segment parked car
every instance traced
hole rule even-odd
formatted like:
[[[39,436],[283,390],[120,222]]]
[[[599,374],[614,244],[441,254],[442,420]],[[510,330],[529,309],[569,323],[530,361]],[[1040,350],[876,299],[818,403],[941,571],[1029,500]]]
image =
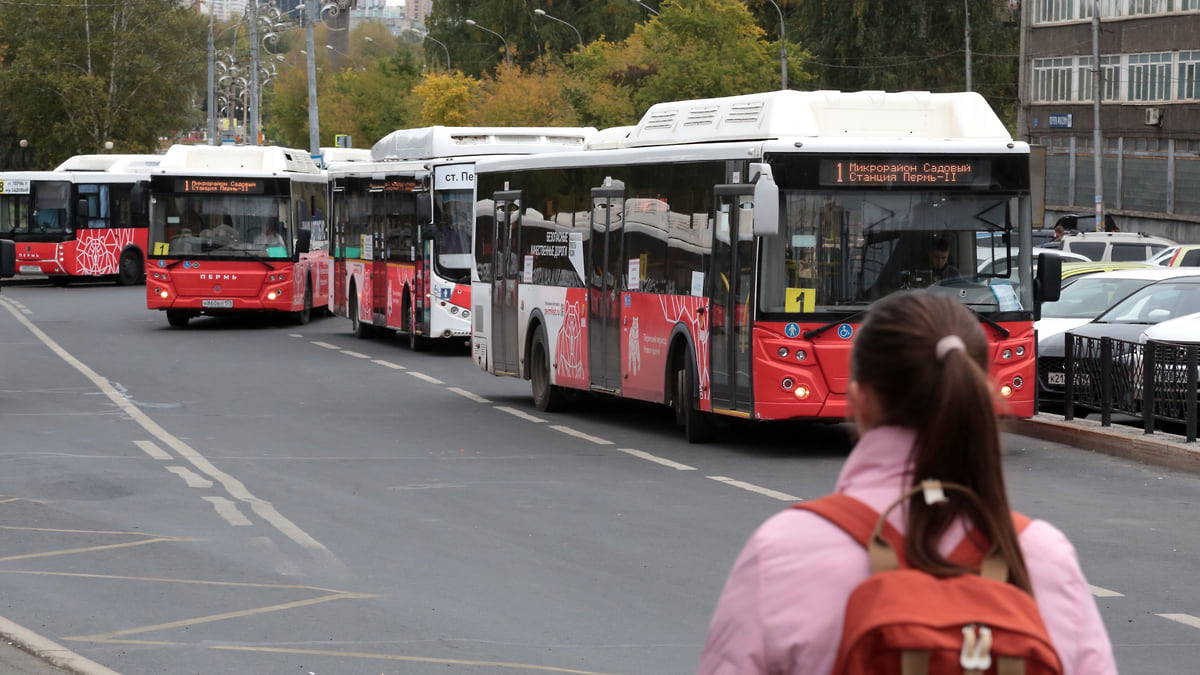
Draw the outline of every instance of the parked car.
[[[1179,344],[1200,344],[1200,314],[1192,314],[1162,322],[1148,328],[1143,334],[1143,341],[1150,340]]]
[[[1152,257],[1150,263],[1163,266],[1171,266],[1200,267],[1200,245],[1176,245],[1164,249]]]
[[[1146,269],[1154,266],[1147,262],[1127,262],[1064,261],[1062,268],[1062,289],[1084,277],[1098,273],[1129,269]]]
[[[1136,273],[1161,275],[1157,281],[1153,279],[1121,298],[1117,295],[1121,290],[1112,289],[1113,296],[1106,296],[1104,284],[1108,277],[1136,274],[1133,269],[1092,275],[1062,290],[1068,301],[1064,306],[1062,296],[1057,303],[1044,303],[1042,319],[1034,325],[1038,333],[1038,384],[1040,401],[1047,403],[1062,402],[1065,382],[1065,345],[1067,333],[1089,337],[1110,337],[1130,341],[1138,341],[1147,329],[1158,323],[1200,311],[1200,273],[1181,269],[1147,268]],[[1116,302],[1089,321],[1070,327],[1063,323],[1044,323],[1048,318],[1071,319],[1053,314],[1071,314],[1068,308],[1075,307],[1080,315],[1088,313],[1083,308],[1087,302],[1089,289],[1096,292],[1093,306],[1103,304],[1106,297],[1116,297]],[[1076,322],[1083,317],[1073,317]]]
[[[1161,237],[1139,233],[1082,231],[1084,232],[1069,232],[1059,241],[1043,244],[1043,248],[1059,249],[1074,253],[1081,254],[1094,261],[1146,261],[1164,249],[1177,244],[1177,242]]]
[[[976,272],[981,276],[997,276],[1009,278],[1014,285],[1021,282],[1017,273],[1017,264],[1015,251],[1012,255],[1003,255],[992,258],[988,257],[991,253],[990,249],[980,248],[977,253],[980,259]],[[1091,262],[1085,256],[1056,249],[1033,247],[1032,252],[1034,271],[1036,273],[1039,254],[1044,253],[1060,257],[1065,264],[1070,262],[1079,263],[1086,263]]]

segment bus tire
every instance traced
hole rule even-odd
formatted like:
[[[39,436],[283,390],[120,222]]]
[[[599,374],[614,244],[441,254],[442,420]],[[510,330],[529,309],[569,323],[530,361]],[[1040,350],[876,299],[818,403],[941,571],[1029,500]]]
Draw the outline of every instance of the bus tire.
[[[543,328],[538,328],[530,348],[530,378],[534,405],[539,410],[545,412],[554,412],[564,407],[566,395],[563,388],[551,384],[549,350]]]
[[[422,336],[418,335],[415,327],[416,323],[415,309],[413,304],[407,300],[408,295],[407,290],[405,294],[406,299],[402,310],[404,327],[408,338],[408,345],[411,351],[416,352],[423,351],[426,347],[427,340]]]
[[[118,286],[128,286],[138,284],[144,282],[144,271],[143,258],[140,253],[133,249],[129,249],[121,253],[118,263],[118,270],[116,282]]]
[[[304,305],[302,310],[293,313],[293,323],[296,325],[306,325],[310,322],[313,308],[313,298],[311,285],[306,283],[304,295]]]
[[[685,359],[683,364],[675,373],[675,390],[672,399],[677,421],[683,425],[685,438],[690,443],[698,444],[711,441],[715,432],[714,424],[709,413],[699,409],[696,380],[696,367],[690,353]]]
[[[167,321],[170,326],[176,328],[181,328],[186,327],[191,317],[189,312],[178,310],[166,310]]]
[[[362,322],[359,312],[359,302],[356,288],[352,289],[347,310],[351,323],[351,329],[353,334],[360,339],[366,339],[372,337],[373,331],[373,325]]]

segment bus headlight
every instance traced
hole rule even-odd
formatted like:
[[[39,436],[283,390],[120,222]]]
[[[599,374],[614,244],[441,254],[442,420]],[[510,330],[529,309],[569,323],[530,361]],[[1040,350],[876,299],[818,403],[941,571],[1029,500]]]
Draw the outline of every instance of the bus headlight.
[[[278,291],[272,290],[267,293],[266,298],[271,301],[276,300],[279,296]]]
[[[458,315],[460,308],[457,306],[452,305],[449,311],[451,315]]]
[[[161,298],[165,300],[169,297],[169,292],[165,289],[156,289],[156,294],[158,294]]]

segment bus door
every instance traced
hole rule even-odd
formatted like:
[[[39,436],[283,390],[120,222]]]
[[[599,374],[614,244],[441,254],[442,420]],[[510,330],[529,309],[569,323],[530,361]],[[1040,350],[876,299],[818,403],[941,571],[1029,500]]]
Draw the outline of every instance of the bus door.
[[[347,298],[346,277],[345,269],[346,203],[345,179],[338,178],[331,181],[328,228],[330,264],[332,272],[332,292],[330,300],[331,309],[339,316],[349,316],[348,308],[344,306]]]
[[[591,236],[588,293],[588,355],[590,384],[592,388],[612,392],[619,391],[621,384],[621,337],[620,314],[621,281],[626,268],[623,261],[621,220],[623,216],[624,187],[602,187],[591,189]]]
[[[521,191],[500,191],[493,194],[494,208],[494,234],[493,261],[491,351],[494,373],[514,375],[519,374],[519,357],[521,345],[518,340],[518,282],[522,267],[520,263],[519,230],[521,199]]]
[[[754,259],[753,214],[753,185],[715,185],[714,190],[715,213],[712,263],[714,272],[710,275],[710,319],[711,401],[714,410],[734,411],[748,415],[752,412],[752,382],[751,307]]]
[[[387,311],[388,285],[387,274],[389,255],[387,248],[387,229],[390,219],[389,215],[395,208],[393,193],[372,189],[372,201],[376,208],[372,208],[368,217],[368,229],[371,243],[369,255],[364,252],[367,269],[365,273],[370,275],[372,294],[372,323],[376,325],[387,326]]]

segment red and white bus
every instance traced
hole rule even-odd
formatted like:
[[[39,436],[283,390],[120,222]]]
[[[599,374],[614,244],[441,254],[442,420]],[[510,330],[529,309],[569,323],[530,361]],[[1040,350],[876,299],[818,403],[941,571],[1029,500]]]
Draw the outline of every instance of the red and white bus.
[[[333,313],[350,318],[353,332],[361,338],[394,330],[406,335],[411,349],[421,349],[429,340],[466,340],[470,334],[470,245],[474,214],[474,182],[472,162],[481,156],[579,150],[595,128],[506,128],[434,126],[393,131],[372,146],[370,162],[354,161],[331,162],[329,166],[333,236]]]
[[[763,420],[844,419],[851,346],[859,322],[874,300],[900,289],[922,287],[954,297],[978,313],[993,346],[992,373],[1005,413],[1033,415],[1036,375],[1033,321],[1041,298],[1054,298],[1059,278],[1052,262],[1040,265],[1037,286],[1032,281],[1029,147],[1013,139],[982,97],[975,94],[783,91],[733,97],[657,104],[633,127],[602,131],[585,151],[524,157],[483,158],[476,162],[477,216],[474,237],[472,355],[481,370],[531,380],[535,405],[544,411],[558,406],[569,389],[669,404],[692,442],[710,437],[716,416]],[[960,276],[932,284],[930,250],[943,241]],[[1011,254],[1016,266],[976,275],[977,262]]]
[[[158,155],[79,155],[69,159],[52,171],[21,171],[0,173],[0,238],[12,239],[16,245],[18,275],[48,276],[52,283],[65,285],[74,279],[114,278],[119,285],[133,285],[143,281],[147,237],[148,187],[149,169],[161,161]]]
[[[271,146],[202,146],[174,145],[150,175],[150,225],[147,280],[147,308],[165,311],[169,325],[182,328],[195,316],[260,312],[287,313],[296,324],[306,324],[313,312],[327,309],[329,294],[326,173],[318,168],[307,151]]]

